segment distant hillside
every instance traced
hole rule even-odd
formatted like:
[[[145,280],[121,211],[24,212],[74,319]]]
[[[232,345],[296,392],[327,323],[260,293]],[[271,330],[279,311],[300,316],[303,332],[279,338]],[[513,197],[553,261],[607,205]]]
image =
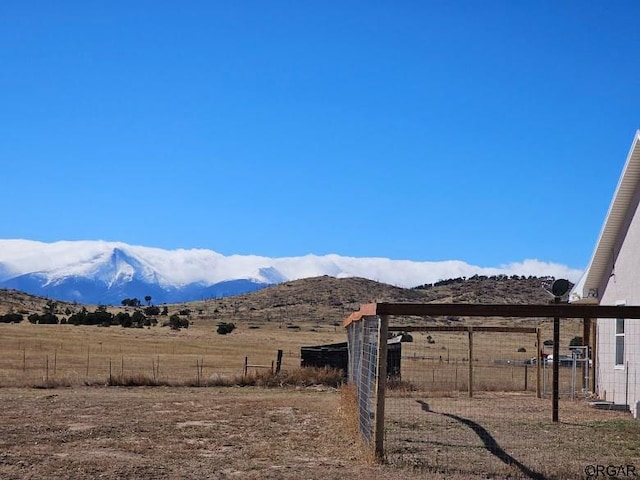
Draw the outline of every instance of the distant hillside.
[[[532,304],[548,303],[552,297],[543,287],[543,283],[550,284],[552,279],[535,277],[475,276],[469,279],[456,279],[411,289],[405,289],[361,278],[338,279],[324,276],[287,282],[248,294],[188,304],[191,308],[213,318],[222,319],[234,318],[238,321],[258,322],[277,321],[295,324],[299,320],[309,320],[321,323],[340,323],[352,312],[358,310],[361,304],[373,302],[501,303]]]
[[[30,294],[16,290],[4,289],[0,289],[0,315],[8,313],[22,313],[26,315],[33,313],[42,313],[49,299]],[[58,308],[63,310],[67,307],[72,308],[74,307],[79,308],[78,304],[56,301]]]
[[[551,282],[550,278],[497,276],[493,277],[478,276],[448,280],[411,289],[405,289],[361,278],[337,279],[326,275],[283,283],[248,294],[194,302],[170,305],[169,311],[189,309],[193,319],[257,323],[268,322],[278,322],[295,325],[299,321],[340,324],[352,312],[358,310],[361,304],[373,302],[500,303],[548,303],[552,296],[542,287]],[[0,290],[0,315],[9,312],[41,313],[48,300],[12,290]],[[77,311],[81,305],[57,302],[61,314],[67,307]]]
[[[491,303],[496,304],[507,303],[511,304],[540,303],[548,303],[552,296],[548,291],[554,279],[550,277],[525,277],[513,276],[509,277],[501,275],[491,277],[475,275],[469,278],[459,278],[446,280],[414,288],[425,291],[426,302],[469,303]]]

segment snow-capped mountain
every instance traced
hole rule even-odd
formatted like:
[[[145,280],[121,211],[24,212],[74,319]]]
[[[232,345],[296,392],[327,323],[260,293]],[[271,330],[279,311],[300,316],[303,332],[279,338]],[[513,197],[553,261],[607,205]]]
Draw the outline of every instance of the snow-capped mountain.
[[[250,255],[236,255],[226,256],[206,249],[172,250],[130,245],[119,242],[91,241],[63,241],[48,243],[26,240],[0,240],[0,288],[10,288],[57,299],[92,304],[119,304],[123,298],[143,298],[149,294],[155,303],[188,301],[250,292],[270,285],[297,279],[325,275],[341,278],[348,277],[361,277],[403,287],[411,287],[443,279],[476,275],[527,275],[563,277],[575,282],[581,276],[581,271],[557,264],[531,260],[494,267],[473,266],[461,261],[421,262],[380,258],[360,258],[331,255],[274,258]]]

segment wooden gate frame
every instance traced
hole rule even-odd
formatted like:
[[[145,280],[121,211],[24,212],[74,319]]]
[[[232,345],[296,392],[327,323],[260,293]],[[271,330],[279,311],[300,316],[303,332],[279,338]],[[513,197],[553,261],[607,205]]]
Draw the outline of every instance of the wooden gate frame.
[[[592,319],[605,318],[617,318],[640,319],[640,306],[609,306],[611,305],[554,303],[546,304],[466,304],[444,303],[371,303],[361,305],[359,311],[352,314],[345,320],[344,327],[367,316],[381,317],[380,328],[380,336],[388,334],[388,316],[417,316],[421,317],[454,316],[481,317],[554,318],[554,323],[559,324],[560,318],[584,318],[583,331],[583,340],[589,339],[592,343],[593,371],[596,371],[595,335],[591,335],[592,331]],[[374,450],[376,457],[383,458],[384,427],[384,400],[386,393],[386,370],[387,342],[382,340],[379,344],[379,363],[378,373],[384,381],[378,380],[376,386],[376,415],[374,439]],[[557,382],[553,383],[553,420],[558,423],[558,399],[559,395]],[[554,355],[553,367],[556,372],[559,364],[558,355]],[[595,392],[595,375],[592,375],[592,387]]]

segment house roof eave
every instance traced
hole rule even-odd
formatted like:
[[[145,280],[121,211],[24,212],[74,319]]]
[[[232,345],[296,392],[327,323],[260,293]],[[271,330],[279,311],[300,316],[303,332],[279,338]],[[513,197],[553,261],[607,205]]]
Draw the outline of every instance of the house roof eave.
[[[589,264],[582,277],[572,290],[570,297],[572,302],[582,299],[591,298],[600,299],[599,287],[603,282],[604,277],[608,276],[616,241],[627,217],[629,208],[640,183],[640,130],[637,130],[614,194]]]

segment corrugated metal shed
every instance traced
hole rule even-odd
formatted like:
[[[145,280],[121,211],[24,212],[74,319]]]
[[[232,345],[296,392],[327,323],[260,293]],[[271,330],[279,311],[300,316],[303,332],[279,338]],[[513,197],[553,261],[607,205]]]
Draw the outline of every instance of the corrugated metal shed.
[[[345,377],[348,375],[348,346],[347,342],[341,343],[301,347],[301,367],[326,367],[339,369],[343,370]],[[398,336],[388,340],[388,349],[387,366],[388,376],[399,376],[401,369],[401,344],[402,336]]]

